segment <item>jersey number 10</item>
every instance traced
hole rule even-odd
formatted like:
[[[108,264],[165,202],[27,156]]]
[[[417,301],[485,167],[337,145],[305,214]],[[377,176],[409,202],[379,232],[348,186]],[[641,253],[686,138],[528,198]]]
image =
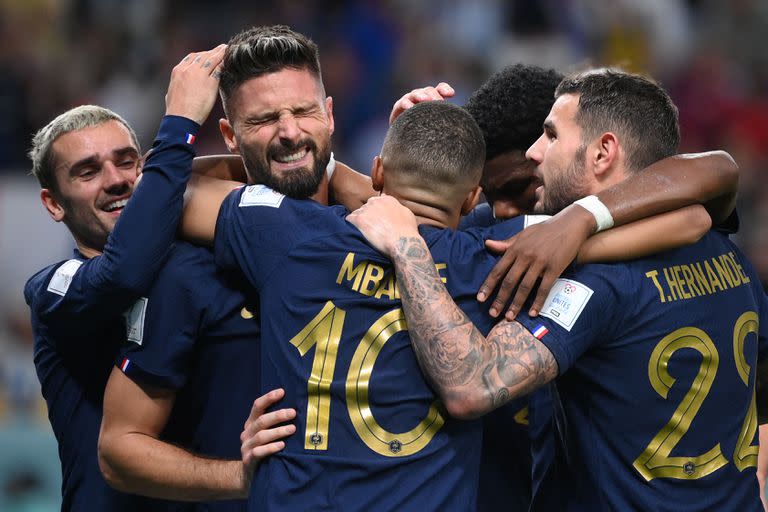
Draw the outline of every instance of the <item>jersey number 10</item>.
[[[346,401],[349,417],[358,435],[371,450],[384,456],[397,457],[412,455],[425,447],[444,424],[438,401],[433,401],[425,418],[409,431],[401,433],[392,433],[381,427],[376,420],[370,407],[368,396],[371,377],[375,361],[386,342],[396,333],[407,329],[403,310],[398,308],[383,315],[370,327],[357,346],[347,374],[346,385]],[[328,301],[319,313],[290,341],[304,357],[314,345],[315,350],[311,373],[308,380],[308,401],[306,414],[305,449],[318,450],[327,450],[331,401],[330,389],[333,378],[346,312]]]

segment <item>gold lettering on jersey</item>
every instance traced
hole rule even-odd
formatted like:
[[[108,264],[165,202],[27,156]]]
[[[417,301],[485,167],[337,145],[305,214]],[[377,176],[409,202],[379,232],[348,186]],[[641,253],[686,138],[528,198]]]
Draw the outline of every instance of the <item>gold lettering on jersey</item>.
[[[705,260],[650,270],[645,275],[658,292],[661,303],[684,300],[716,293],[749,284],[750,280],[733,252],[729,252]]]
[[[355,266],[354,265],[354,253],[348,253],[348,254],[343,263],[338,275],[336,283],[340,285],[345,278],[348,281],[354,279],[353,289],[358,290],[365,270],[365,262],[362,262]]]
[[[355,261],[355,253],[351,252],[346,255],[336,279],[337,284],[348,287],[354,291],[370,297],[378,299],[385,297],[391,300],[400,300],[400,294],[393,269],[389,266],[384,267],[379,264],[365,260]],[[446,284],[446,278],[440,273],[447,269],[447,263],[438,263],[435,265],[442,282]]]

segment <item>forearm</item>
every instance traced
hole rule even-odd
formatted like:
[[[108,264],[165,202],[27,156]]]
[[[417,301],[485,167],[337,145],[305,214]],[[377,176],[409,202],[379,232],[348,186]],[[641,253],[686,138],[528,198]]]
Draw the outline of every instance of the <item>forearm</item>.
[[[712,220],[701,205],[692,205],[681,209],[643,219],[599,233],[587,239],[581,247],[576,260],[578,263],[597,262],[622,261],[649,256],[659,252],[695,243],[711,228]]]
[[[493,329],[487,338],[482,335],[467,316],[456,304],[441,281],[427,247],[421,237],[402,237],[398,241],[392,255],[397,275],[397,280],[414,350],[422,370],[438,392],[451,415],[463,418],[476,417],[504,404],[513,397],[524,395],[556,376],[557,366],[550,352],[517,322],[502,322]]]
[[[202,176],[245,183],[248,179],[242,159],[239,155],[209,155],[207,156],[197,157],[193,160],[192,169],[192,173]]]
[[[241,183],[202,176],[192,176],[184,196],[184,207],[179,228],[180,236],[194,243],[205,245],[212,245],[214,238],[217,219],[222,202],[231,191],[242,185]]]
[[[127,432],[117,436],[99,439],[99,461],[102,472],[109,485],[123,492],[163,499],[186,501],[208,501],[212,500],[246,498],[247,494],[246,476],[241,461],[230,461],[204,458],[145,434],[134,432]]]
[[[190,168],[194,154],[193,147],[185,142],[187,133],[196,133],[198,125],[190,120],[174,116],[165,116],[155,143],[155,149],[146,162],[142,178],[109,237],[103,252],[90,276],[92,286],[96,289],[103,289],[107,292],[125,291],[133,293],[142,293],[149,287],[160,269],[173,242],[182,210],[184,190],[190,175]]]
[[[678,155],[666,158],[631,176],[622,182],[597,194],[598,198],[603,202],[612,214],[615,225],[623,225],[636,220],[698,203],[704,204],[716,224],[727,218],[735,201],[738,182],[738,167],[729,154],[721,150],[706,153]]]

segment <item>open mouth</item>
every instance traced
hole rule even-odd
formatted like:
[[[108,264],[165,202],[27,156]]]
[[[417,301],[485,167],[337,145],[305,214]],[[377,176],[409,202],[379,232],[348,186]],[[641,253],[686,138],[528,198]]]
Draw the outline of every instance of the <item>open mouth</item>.
[[[122,210],[128,202],[128,198],[124,198],[119,200],[108,203],[102,207],[102,210],[109,213],[121,212]]]
[[[311,152],[309,146],[304,146],[289,153],[272,154],[272,161],[276,164],[279,169],[289,169],[307,166]]]
[[[304,147],[292,153],[283,155],[276,155],[272,158],[276,161],[280,163],[292,163],[300,160],[304,158],[309,152],[308,148]]]

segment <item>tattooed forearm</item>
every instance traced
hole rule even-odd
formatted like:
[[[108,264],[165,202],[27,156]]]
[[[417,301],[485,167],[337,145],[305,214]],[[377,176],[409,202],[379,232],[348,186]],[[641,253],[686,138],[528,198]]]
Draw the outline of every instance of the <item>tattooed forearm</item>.
[[[557,373],[557,364],[548,349],[517,322],[502,322],[485,338],[452,299],[441,281],[427,247],[421,237],[405,237],[399,239],[392,256],[414,351],[422,369],[453,414],[471,416],[479,415],[501,405],[513,397],[525,394],[555,377]]]
[[[493,406],[497,408],[513,396],[520,396],[528,393],[556,377],[558,369],[556,361],[549,350],[526,329],[517,322],[502,321],[491,331],[486,339],[486,343],[496,347],[497,358],[487,362],[484,376],[484,380],[489,391],[493,393],[496,401]]]
[[[415,353],[426,375],[439,390],[468,384],[479,370],[481,357],[476,351],[477,343],[468,342],[476,330],[467,316],[455,305],[441,281],[432,258],[423,240],[417,237],[400,239],[393,255],[401,297]]]

